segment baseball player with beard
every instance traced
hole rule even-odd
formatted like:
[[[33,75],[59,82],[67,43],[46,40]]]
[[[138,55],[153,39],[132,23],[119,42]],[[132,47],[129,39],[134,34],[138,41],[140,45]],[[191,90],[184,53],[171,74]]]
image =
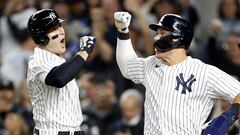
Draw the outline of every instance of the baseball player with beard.
[[[90,36],[85,36],[80,39],[80,51],[77,52],[75,56],[66,61],[61,55],[66,51],[65,36],[65,31],[61,25],[62,21],[54,10],[50,9],[43,9],[33,14],[29,19],[28,24],[28,30],[33,40],[37,46],[34,50],[34,53],[29,62],[27,75],[27,79],[29,90],[29,94],[33,107],[33,116],[35,123],[34,135],[83,135],[80,126],[83,120],[79,97],[79,89],[77,84],[75,78],[81,69],[83,65],[92,51],[96,41],[94,37]]]
[[[136,54],[132,46],[128,29],[131,19],[131,15],[127,12],[116,12],[114,16],[116,28],[118,29],[117,46],[116,55],[118,64],[123,76],[137,83],[142,83],[146,89],[146,97],[144,105],[145,118],[144,123],[144,135],[220,135],[224,135],[232,123],[238,119],[238,111],[240,107],[240,82],[219,69],[213,66],[204,63],[199,60],[186,55],[186,53],[191,43],[194,34],[191,24],[180,16],[175,14],[167,14],[163,16],[157,24],[150,24],[149,27],[156,32],[156,36],[154,37],[155,43],[153,44],[156,54],[145,58],[139,58]],[[207,123],[205,123],[217,98],[223,99],[233,104],[231,108],[209,123],[208,127],[206,128]]]

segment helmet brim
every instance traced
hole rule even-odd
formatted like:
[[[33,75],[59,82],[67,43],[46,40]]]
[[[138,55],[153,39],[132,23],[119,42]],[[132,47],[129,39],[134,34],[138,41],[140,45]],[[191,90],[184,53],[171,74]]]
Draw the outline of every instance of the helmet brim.
[[[158,24],[151,24],[150,23],[149,28],[155,31],[159,30],[157,29],[159,28],[163,27],[162,26]]]
[[[171,30],[165,27],[163,27],[161,23],[159,24],[150,24],[149,27],[151,30],[156,31],[160,28],[170,31],[171,31]]]

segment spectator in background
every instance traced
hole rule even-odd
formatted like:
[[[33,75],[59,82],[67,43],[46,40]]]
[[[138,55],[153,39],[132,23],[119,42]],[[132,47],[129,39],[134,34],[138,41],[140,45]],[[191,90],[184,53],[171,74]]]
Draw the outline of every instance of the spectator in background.
[[[90,0],[85,2],[87,2],[87,8],[90,10],[93,8],[101,6],[101,0]],[[88,12],[89,12],[89,11],[88,10]]]
[[[87,15],[88,14],[87,11],[86,1],[84,0],[71,0],[67,2],[69,3],[68,4],[70,8],[71,17],[73,17],[73,19],[77,19],[77,20],[85,18]]]
[[[105,135],[108,126],[114,121],[120,118],[120,111],[115,93],[115,85],[113,81],[109,79],[106,75],[102,74],[92,74],[83,82],[81,79],[81,88],[85,90],[86,90],[86,95],[90,100],[89,104],[84,106],[86,107],[84,108],[83,109],[83,114],[84,114],[93,119],[97,122],[96,123],[100,130],[100,135]],[[85,101],[80,101],[83,102]]]
[[[20,86],[21,81],[23,81],[26,77],[26,64],[30,55],[32,54],[32,49],[33,51],[34,46],[31,39],[30,38],[27,31],[27,21],[31,14],[34,13],[35,9],[31,7],[28,7],[28,5],[27,1],[23,0],[9,0],[5,2],[4,14],[0,20],[0,53],[2,61],[2,66],[0,67],[0,71],[4,77],[8,79],[9,80],[13,81],[15,89],[18,90]]]
[[[21,84],[20,90],[19,91],[20,93],[18,94],[19,98],[19,100],[18,100],[20,105],[28,112],[30,117],[26,117],[26,120],[25,120],[28,125],[29,130],[29,134],[31,135],[35,125],[33,120],[32,105],[30,100],[28,91],[27,82],[25,79]]]
[[[120,100],[120,104],[122,115],[121,119],[118,120],[113,123],[109,126],[107,135],[143,135],[144,121],[142,113],[143,107],[143,98],[141,94],[135,89],[128,89],[121,94]]]
[[[14,90],[12,82],[6,81],[2,79],[4,78],[0,78],[0,127],[1,131],[4,131],[4,125],[3,125],[5,117],[7,113],[11,108],[10,103],[11,103],[14,96],[12,91]]]
[[[5,121],[5,119],[8,113],[11,112],[16,113],[20,115],[24,118],[24,121],[30,120],[32,119],[32,115],[23,107],[17,103],[16,102],[15,100],[16,94],[15,92],[13,83],[10,81],[6,81],[8,80],[1,79],[0,82],[0,112],[2,121]],[[30,123],[26,123],[29,124],[30,126]]]
[[[128,85],[125,80],[122,76],[116,62],[115,56],[116,38],[115,39],[116,33],[116,29],[114,25],[114,21],[112,17],[112,14],[116,11],[120,10],[121,8],[118,0],[100,0],[102,1],[88,2],[87,1],[89,17],[87,18],[91,21],[89,27],[91,31],[90,31],[97,39],[97,44],[98,44],[95,49],[94,47],[93,55],[88,59],[90,59],[85,68],[87,71],[97,73],[102,73],[106,75],[112,80],[113,80],[116,86],[117,96],[119,96],[123,89],[124,89],[129,86]]]
[[[238,46],[240,43],[240,31],[234,31],[228,35],[226,35],[226,37],[225,41],[216,41],[214,38],[210,39],[208,47],[209,55],[212,61],[211,62],[218,67],[228,73],[240,80],[240,49]]]
[[[240,5],[238,0],[222,0],[219,6],[219,19],[214,19],[212,22],[212,35],[209,39],[207,48],[208,50],[210,64],[212,64],[218,67],[228,73],[240,79],[240,52],[238,46],[240,38]]]
[[[85,134],[83,135],[100,135],[100,130],[95,120],[95,119],[92,118],[85,114],[83,114],[83,121],[81,125],[81,129],[83,130]]]
[[[5,5],[5,0],[1,0],[3,1],[0,1],[0,18],[3,14],[3,10]]]
[[[79,49],[79,38],[84,36],[87,35],[91,35],[90,22],[88,10],[87,5],[87,1],[75,0],[65,1],[67,0],[55,0],[55,2],[53,2],[53,9],[57,8],[56,9],[56,12],[61,14],[65,14],[66,16],[68,13],[67,19],[66,23],[64,24],[66,29],[66,33],[68,34],[67,41],[67,50],[65,56],[67,58],[68,58],[76,53]],[[63,10],[59,8],[60,5],[64,6],[65,12],[62,11]],[[60,10],[62,10],[61,11],[57,11]]]
[[[29,134],[29,131],[27,123],[26,123],[24,118],[20,115],[18,113],[10,112],[8,112],[6,117],[4,123],[6,130],[6,135],[31,135],[33,134]]]
[[[219,39],[223,38],[222,37],[227,35],[234,30],[239,31],[240,31],[240,4],[238,0],[222,0],[220,3],[218,12],[220,21],[222,21],[223,25],[222,26],[224,27],[220,28]]]
[[[94,57],[93,55],[92,59],[98,60],[98,63],[101,63],[105,65],[106,66],[110,66],[111,61],[112,63],[113,53],[113,48],[110,43],[106,41],[105,34],[107,30],[107,25],[104,18],[104,11],[102,7],[95,7],[90,10],[90,15],[92,31],[93,35],[97,38],[98,42],[96,43],[98,44],[95,49],[94,52]],[[104,70],[104,68],[108,70],[108,67],[102,67],[101,71],[102,70]],[[100,69],[96,69],[94,70],[98,70]]]
[[[27,63],[29,59],[33,52],[32,52],[34,47],[33,43],[29,36],[20,44],[20,49],[22,50],[10,52],[3,57],[2,60],[2,66],[0,67],[0,71],[3,76],[7,79],[13,81],[14,85],[15,89],[16,87],[16,91],[19,95],[19,91],[22,80],[23,81],[26,79]]]
[[[0,103],[0,114],[2,121],[4,120],[7,113],[8,112],[12,109],[14,100],[14,87],[12,82],[5,80],[4,81],[1,77],[0,84],[0,100],[1,98]],[[1,122],[0,124],[2,124]]]
[[[180,0],[179,3],[180,1],[179,5],[180,3],[181,16],[186,19],[190,21],[189,22],[193,25],[194,30],[195,29],[197,24],[199,21],[199,17],[197,11],[193,5],[192,4],[190,0]]]
[[[39,9],[50,8],[52,3],[52,0],[34,0],[34,5],[39,11]]]
[[[226,51],[227,59],[229,59],[231,63],[236,64],[234,65],[238,65],[238,68],[239,70],[235,72],[240,73],[240,52],[239,46],[240,42],[240,31],[238,31],[236,32],[230,33],[227,37],[227,44],[223,45],[223,47]],[[238,76],[240,80],[240,74]]]
[[[31,7],[28,7],[28,5],[27,1],[23,0],[5,0],[5,7],[3,11],[4,11],[4,15],[1,17],[0,22],[0,28],[1,44],[0,48],[2,57],[3,57],[13,51],[19,51],[20,49],[20,43],[21,43],[26,40],[27,36],[27,21],[31,14],[34,13],[35,9]]]
[[[153,46],[145,46],[145,44],[153,44],[152,38],[153,36],[153,32],[152,34],[149,30],[148,32],[148,24],[151,23],[155,22],[155,17],[145,10],[148,7],[150,2],[147,3],[142,0],[123,0],[123,8],[127,11],[132,13],[133,15],[133,24],[131,28],[132,38],[133,45],[136,51],[142,56],[147,56],[153,54],[154,52]],[[151,0],[151,3],[153,3],[153,0]]]
[[[217,40],[221,41],[225,40],[227,35],[231,33],[233,30],[238,31],[240,31],[240,5],[238,0],[221,0],[220,5],[219,3],[218,14],[219,18],[213,19],[212,22],[212,36]]]
[[[116,41],[113,40],[113,31],[117,30],[113,27],[114,25],[114,20],[112,19],[112,15],[111,13],[120,9],[120,8],[119,4],[117,0],[104,0],[102,1],[97,6],[95,3],[95,7],[91,6],[89,10],[89,17],[91,21],[91,32],[98,37],[99,41],[99,46],[95,51],[95,55],[92,61],[89,66],[89,69],[92,65],[93,67],[98,65],[101,68],[96,69],[90,68],[95,72],[103,72],[111,76],[113,76],[115,68],[113,56],[114,56],[114,49],[116,45]]]
[[[151,12],[156,16],[156,20],[159,20],[163,15],[171,13],[178,14],[180,13],[179,4],[174,0],[157,0],[159,1],[155,1],[157,2],[153,5],[152,10]]]

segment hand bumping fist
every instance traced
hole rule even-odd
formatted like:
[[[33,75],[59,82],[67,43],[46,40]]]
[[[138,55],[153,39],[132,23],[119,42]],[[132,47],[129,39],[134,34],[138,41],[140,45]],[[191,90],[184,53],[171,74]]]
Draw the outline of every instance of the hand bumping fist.
[[[123,33],[127,33],[129,32],[128,28],[130,24],[131,19],[131,15],[127,12],[116,12],[114,13],[115,25],[119,32]]]
[[[81,37],[80,40],[80,50],[82,51],[86,51],[89,55],[91,53],[96,43],[96,38],[92,36],[83,36],[85,37]]]

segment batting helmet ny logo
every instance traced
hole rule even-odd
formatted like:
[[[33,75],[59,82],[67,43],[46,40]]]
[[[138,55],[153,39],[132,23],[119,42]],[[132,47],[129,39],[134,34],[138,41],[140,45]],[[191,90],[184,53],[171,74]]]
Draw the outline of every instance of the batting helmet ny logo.
[[[181,94],[186,94],[186,90],[188,90],[188,92],[192,92],[192,88],[191,88],[193,83],[196,81],[196,77],[195,79],[194,75],[191,74],[191,75],[187,80],[186,82],[183,77],[183,73],[181,73],[176,77],[177,83],[177,85],[175,89],[176,90],[178,91],[180,87],[180,84],[182,86],[182,90]]]
[[[52,12],[50,13],[49,14],[49,19],[50,17],[53,21],[56,17],[56,15]]]

